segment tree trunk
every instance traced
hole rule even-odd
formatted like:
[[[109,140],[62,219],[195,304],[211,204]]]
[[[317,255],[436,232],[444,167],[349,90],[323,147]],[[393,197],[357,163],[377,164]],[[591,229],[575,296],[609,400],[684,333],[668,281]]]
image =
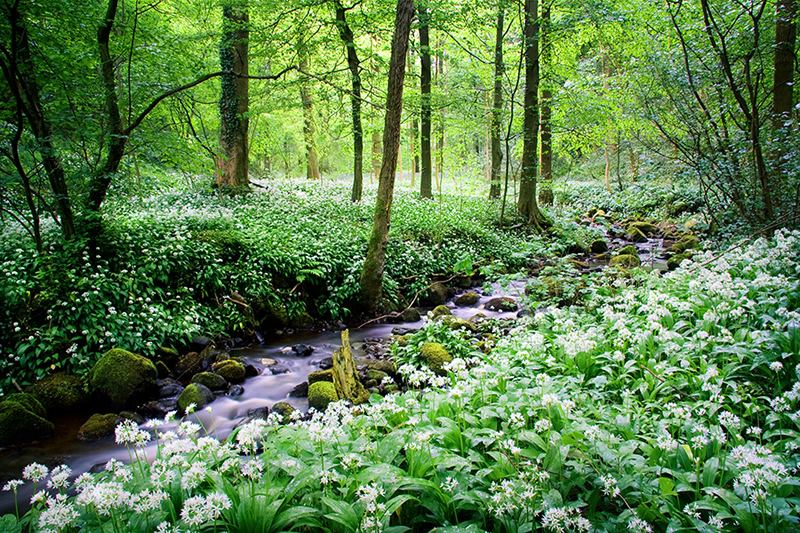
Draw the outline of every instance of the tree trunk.
[[[222,72],[230,72],[221,77],[220,114],[220,144],[221,152],[216,161],[217,176],[215,180],[216,185],[236,190],[249,187],[248,119],[249,101],[249,66],[248,62],[249,16],[246,2],[235,6],[227,5],[223,6],[223,36],[220,48],[220,63]]]
[[[357,202],[361,200],[363,187],[363,131],[361,119],[361,90],[360,61],[356,52],[353,33],[346,20],[346,11],[339,0],[334,0],[337,24],[340,37],[346,46],[348,67],[351,74],[352,89],[351,102],[353,129],[353,150],[354,154],[353,169],[353,186],[350,201]]]
[[[372,134],[372,162],[371,183],[372,185],[372,176],[374,175],[377,180],[380,170],[381,159],[382,153],[382,144],[381,135],[379,131],[374,131]]]
[[[517,211],[525,218],[527,223],[540,228],[546,221],[538,208],[536,192],[538,164],[539,103],[538,98],[539,72],[539,33],[538,0],[525,0],[524,38],[525,44],[525,63],[526,79],[524,97],[524,134],[522,163]]]
[[[432,198],[432,170],[431,147],[431,62],[429,38],[429,16],[425,6],[419,5],[418,9],[421,65],[421,79],[420,83],[421,101],[421,143],[420,147],[421,161],[420,198]]]
[[[383,141],[384,151],[380,174],[380,180],[374,214],[374,223],[360,280],[363,307],[369,312],[375,311],[383,297],[382,289],[392,201],[393,197],[394,182],[401,131],[402,96],[405,73],[404,60],[408,46],[411,21],[414,9],[412,0],[397,0],[395,29],[392,43]]]
[[[314,106],[309,87],[307,78],[303,77],[300,86],[300,93],[304,119],[304,126],[303,130],[307,156],[307,179],[312,180],[321,180],[319,169],[315,141]],[[298,44],[298,52],[300,56],[299,66],[301,71],[308,71],[308,53],[306,45],[302,38],[301,38]]]
[[[790,119],[793,106],[793,87],[795,64],[794,52],[796,39],[796,23],[795,19],[796,9],[795,0],[777,0],[777,13],[775,43],[774,72],[773,121],[775,129],[782,129],[786,121]]]
[[[541,136],[540,171],[543,189],[539,196],[543,198],[551,201],[544,203],[552,203],[552,131],[551,122],[552,112],[551,108],[552,102],[552,93],[550,87],[551,49],[550,38],[550,4],[542,6],[541,34],[542,60],[545,73],[543,85],[541,92],[541,123],[540,128]]]
[[[503,53],[504,19],[505,6],[503,0],[498,3],[498,9],[496,25],[495,55],[494,68],[493,100],[491,120],[491,162],[490,189],[489,198],[499,199],[501,191],[501,172],[503,153],[501,143],[501,136],[503,105],[502,82],[504,72]]]
[[[75,235],[75,225],[71,202],[63,166],[55,147],[51,141],[52,129],[44,114],[33,64],[27,30],[17,3],[9,7],[8,19],[10,24],[11,38],[8,44],[11,48],[11,56],[16,55],[16,61],[1,61],[3,73],[17,105],[29,121],[33,134],[39,145],[43,166],[48,177],[50,187],[55,197],[62,234],[65,240],[71,240]]]

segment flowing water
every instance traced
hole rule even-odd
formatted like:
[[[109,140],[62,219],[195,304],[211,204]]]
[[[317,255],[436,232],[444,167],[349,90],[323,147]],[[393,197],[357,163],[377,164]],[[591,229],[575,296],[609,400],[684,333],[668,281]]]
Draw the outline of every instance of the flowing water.
[[[199,420],[210,433],[223,440],[247,415],[249,410],[261,407],[272,407],[276,402],[285,401],[304,412],[308,409],[307,398],[290,398],[289,394],[296,385],[305,381],[309,373],[319,369],[320,361],[331,356],[341,344],[341,331],[323,331],[319,332],[302,332],[266,340],[261,344],[231,351],[231,354],[242,357],[250,364],[263,371],[260,375],[249,378],[243,383],[244,393],[235,397],[219,396],[210,404],[211,412],[203,410],[189,416],[193,420]],[[108,462],[112,457],[128,463],[128,454],[125,448],[115,443],[113,436],[98,442],[81,442],[76,436],[80,427],[88,418],[88,414],[55,418],[56,433],[52,438],[0,451],[0,487],[9,480],[21,478],[22,469],[29,463],[38,462],[51,468],[63,463],[71,467],[74,476]],[[451,308],[454,315],[467,319],[479,312],[489,317],[508,318],[516,316],[516,312],[496,312],[481,308],[487,301],[496,296],[520,296],[524,287],[524,281],[516,281],[502,287],[495,284],[492,295],[483,294],[479,288],[480,300],[475,307]],[[395,324],[373,324],[350,330],[350,340],[355,361],[367,357],[365,341],[379,341],[390,337]],[[13,493],[0,492],[0,515],[14,511]],[[27,508],[32,490],[31,484],[27,483],[18,490],[21,507]],[[315,349],[309,357],[299,357],[290,348],[297,344],[305,344]],[[267,357],[289,372],[273,375],[261,361]],[[403,323],[402,327],[419,328],[424,322],[420,321],[415,323]],[[161,427],[161,431],[174,430],[175,424]],[[149,455],[154,454],[155,444],[149,447]]]

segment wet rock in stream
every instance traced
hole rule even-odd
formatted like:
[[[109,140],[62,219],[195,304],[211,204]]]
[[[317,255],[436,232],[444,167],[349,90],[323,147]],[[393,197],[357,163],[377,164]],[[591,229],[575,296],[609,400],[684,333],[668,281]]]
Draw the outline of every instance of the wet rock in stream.
[[[303,344],[299,344],[292,346],[292,350],[300,357],[307,357],[311,355],[314,351],[314,347]]]

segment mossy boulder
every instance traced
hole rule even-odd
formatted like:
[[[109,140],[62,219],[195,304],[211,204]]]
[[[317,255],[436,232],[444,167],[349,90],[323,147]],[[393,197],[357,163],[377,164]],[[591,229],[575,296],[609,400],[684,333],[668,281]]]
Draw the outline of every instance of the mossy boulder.
[[[641,265],[641,261],[638,255],[633,255],[625,254],[623,255],[619,255],[612,257],[608,264],[608,266],[612,267],[616,266],[626,268],[632,268],[637,267]]]
[[[366,361],[364,366],[368,369],[373,369],[378,370],[384,372],[388,374],[396,374],[397,370],[397,366],[394,362],[390,360],[375,359],[371,359]]]
[[[192,351],[180,357],[175,367],[175,371],[177,375],[186,375],[190,376],[200,372],[203,370],[204,357],[201,353]]]
[[[192,383],[187,386],[178,398],[178,407],[181,411],[185,411],[190,404],[194,404],[197,410],[204,408],[208,404],[214,400],[214,394],[207,386],[197,383]]]
[[[54,416],[83,410],[89,402],[89,396],[85,390],[84,381],[77,376],[64,373],[56,373],[45,377],[26,390],[38,400],[50,416]]]
[[[636,221],[629,224],[628,231],[632,228],[636,228],[643,234],[648,237],[657,233],[658,233],[659,229],[657,226],[651,223],[647,222]]]
[[[638,243],[647,242],[648,238],[641,230],[634,226],[628,228],[626,234],[629,240]]]
[[[687,250],[681,253],[676,254],[669,258],[667,262],[667,266],[670,271],[677,269],[684,260],[691,258],[692,252]]]
[[[595,254],[600,254],[606,252],[608,249],[608,244],[605,240],[601,239],[596,239],[591,243],[590,248],[591,252]]]
[[[118,411],[127,407],[134,407],[138,404],[153,398],[158,394],[158,387],[156,381],[158,374],[156,367],[149,359],[122,349],[114,348],[105,353],[88,374],[88,382],[91,389],[104,401],[108,401],[109,409]]]
[[[431,370],[438,375],[446,375],[444,368],[445,365],[453,360],[452,356],[442,344],[434,342],[424,342],[420,350],[420,355],[423,360]]]
[[[310,384],[308,394],[309,407],[321,411],[325,410],[329,404],[338,400],[339,399],[336,390],[336,388],[332,382],[320,381]]]
[[[161,346],[156,350],[155,359],[164,363],[168,367],[174,367],[179,359],[179,354],[177,350],[173,348]]]
[[[365,379],[368,380],[373,380],[377,382],[380,382],[389,375],[387,373],[377,369],[370,368],[366,370]]]
[[[427,296],[428,302],[432,305],[437,306],[442,305],[446,302],[448,294],[447,288],[440,282],[434,282],[427,290]]]
[[[289,325],[292,327],[302,329],[309,328],[314,325],[314,320],[312,316],[307,312],[303,311],[290,319]]]
[[[46,437],[54,433],[55,427],[51,422],[29,410],[23,405],[15,401],[6,401],[0,403],[0,446],[21,443]]]
[[[4,397],[3,401],[8,402],[15,402],[20,404],[28,410],[43,418],[47,418],[47,412],[40,402],[32,394],[26,393],[14,393]]]
[[[168,366],[164,362],[159,360],[154,363],[156,367],[159,379],[163,379],[169,376],[171,373]]]
[[[232,359],[228,359],[215,364],[214,367],[214,373],[222,377],[229,382],[240,382],[244,380],[246,372],[245,366],[238,361]]]
[[[627,245],[622,248],[618,250],[616,255],[634,255],[638,257],[638,253],[637,248],[633,245]]]
[[[209,372],[201,372],[193,376],[191,382],[194,383],[198,383],[206,386],[211,390],[222,390],[227,388],[228,384],[227,380],[218,374]]]
[[[684,253],[686,250],[695,249],[699,247],[699,239],[693,235],[689,235],[684,237],[678,241],[668,248],[667,251],[674,254]]]
[[[454,303],[460,307],[469,307],[473,306],[477,304],[479,300],[479,295],[474,292],[467,292],[457,297]]]
[[[516,311],[518,309],[518,305],[515,299],[507,296],[500,297],[496,297],[491,299],[484,305],[485,309],[493,311],[510,312]]]
[[[333,383],[333,369],[328,369],[326,370],[318,370],[310,373],[307,379],[309,386],[316,382],[325,381]]]
[[[451,310],[447,306],[443,305],[437,305],[431,312],[431,316],[435,319],[439,317],[452,314]]]
[[[394,342],[398,345],[396,346],[403,347],[408,346],[409,342],[413,335],[411,334],[404,334],[406,335],[397,336],[394,340]]]
[[[416,322],[420,320],[421,316],[419,310],[416,308],[411,307],[403,310],[401,314],[401,318],[403,322]]]
[[[106,414],[100,414],[96,413],[91,416],[80,428],[76,437],[82,441],[97,441],[114,434],[117,425],[123,418],[114,413]]]
[[[467,321],[459,317],[452,315],[447,315],[440,318],[441,322],[447,325],[450,330],[466,329],[472,332],[477,332],[477,328],[474,324]]]
[[[297,410],[292,405],[285,401],[281,401],[274,404],[272,408],[272,412],[279,414],[283,417],[283,422],[288,423],[291,419],[291,415]]]

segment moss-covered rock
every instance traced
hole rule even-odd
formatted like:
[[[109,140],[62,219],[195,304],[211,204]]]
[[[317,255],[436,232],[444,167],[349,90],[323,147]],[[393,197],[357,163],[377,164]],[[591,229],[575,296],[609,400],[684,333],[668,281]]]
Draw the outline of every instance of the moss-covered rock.
[[[64,373],[55,373],[44,378],[27,389],[41,404],[50,416],[56,416],[61,414],[82,411],[89,403],[89,396],[85,390],[84,381],[77,376]]]
[[[203,369],[203,355],[198,352],[190,352],[180,357],[175,367],[175,371],[177,375],[182,375],[191,376],[202,371]]]
[[[641,230],[634,226],[628,228],[626,234],[629,240],[638,243],[647,242],[647,237]]]
[[[638,257],[638,252],[637,248],[633,245],[627,245],[617,251],[616,255],[634,255]]]
[[[439,317],[452,314],[451,310],[447,306],[443,305],[437,305],[431,312],[431,316],[435,319]]]
[[[222,390],[227,388],[228,384],[227,380],[218,374],[209,372],[201,372],[193,376],[191,382],[194,383],[198,383],[206,386],[211,390]]]
[[[474,292],[467,292],[457,297],[454,303],[460,307],[469,307],[473,306],[477,304],[479,300],[479,295]]]
[[[406,335],[402,335],[395,338],[394,341],[399,347],[403,347],[408,346],[409,342],[413,335],[411,334],[404,334]]]
[[[292,414],[297,410],[292,405],[287,402],[282,401],[274,404],[272,408],[272,412],[276,413],[282,416],[284,423],[288,423],[291,419]]]
[[[687,250],[681,253],[676,254],[669,258],[667,262],[667,266],[670,271],[677,269],[684,260],[691,258],[692,252]]]
[[[309,386],[316,382],[325,381],[333,383],[333,369],[329,369],[325,370],[320,370],[314,371],[309,374],[307,379]]]
[[[163,379],[169,376],[171,372],[170,371],[168,366],[164,362],[159,360],[155,362],[155,365],[157,370],[158,378]]]
[[[47,418],[47,412],[40,402],[32,394],[26,393],[14,393],[4,397],[2,401],[11,402],[15,402],[20,404],[28,410],[43,418]]]
[[[648,222],[635,221],[629,224],[628,228],[629,232],[631,228],[635,228],[639,230],[643,234],[648,237],[654,234],[658,233],[659,229],[656,225]]]
[[[156,361],[161,361],[168,367],[173,367],[176,365],[179,358],[179,354],[177,350],[173,348],[167,347],[162,346],[157,349],[155,356]]]
[[[411,308],[404,309],[401,314],[401,318],[403,322],[416,322],[422,318],[418,309],[413,307],[409,307]]]
[[[366,360],[365,365],[367,369],[373,369],[378,370],[384,372],[388,374],[397,374],[397,369],[396,364],[390,360],[375,359],[371,359],[367,361]]]
[[[178,407],[181,411],[185,411],[190,404],[195,404],[196,409],[199,410],[203,408],[214,399],[214,394],[209,388],[204,385],[196,383],[192,383],[185,388],[178,398]]]
[[[491,298],[484,306],[487,309],[492,311],[511,312],[518,310],[518,305],[515,299],[507,296]]]
[[[427,290],[427,299],[430,304],[435,306],[442,305],[446,302],[447,298],[447,288],[440,282],[434,282]]]
[[[91,416],[80,428],[76,437],[82,441],[97,441],[114,434],[117,424],[123,419],[115,413],[105,414],[100,414],[96,413]]]
[[[444,368],[445,365],[453,360],[452,356],[442,344],[434,342],[424,342],[420,350],[420,355],[423,360],[431,370],[438,375],[446,375]]]
[[[21,443],[46,437],[53,434],[55,427],[51,422],[31,411],[21,404],[13,401],[5,401],[0,404],[0,446]]]
[[[339,400],[334,384],[332,382],[320,381],[311,384],[309,387],[308,394],[309,407],[321,411],[325,410],[330,403]]]
[[[596,239],[591,243],[590,247],[591,253],[598,254],[606,252],[608,249],[608,244],[605,240],[601,239]]]
[[[377,382],[380,382],[389,375],[385,372],[373,368],[369,368],[366,372],[365,377],[366,380],[373,380]]]
[[[112,410],[120,410],[127,407],[133,407],[140,403],[152,398],[158,394],[158,387],[155,382],[158,375],[156,367],[148,358],[121,349],[115,348],[107,351],[94,366],[88,376],[88,382],[91,388],[100,398],[109,402],[108,407]]]
[[[699,248],[699,240],[696,236],[692,235],[688,235],[676,242],[666,250],[669,252],[675,254],[682,253],[687,250]]]
[[[232,359],[228,359],[214,365],[214,373],[222,377],[226,380],[233,383],[240,382],[244,380],[246,372],[245,366],[238,361]]]
[[[625,268],[632,268],[637,267],[641,265],[641,261],[638,255],[633,255],[625,254],[623,255],[618,255],[611,258],[608,265],[609,267],[617,266]]]
[[[478,328],[474,324],[454,315],[441,316],[440,321],[447,325],[450,330],[466,329],[472,332],[477,332]]]

